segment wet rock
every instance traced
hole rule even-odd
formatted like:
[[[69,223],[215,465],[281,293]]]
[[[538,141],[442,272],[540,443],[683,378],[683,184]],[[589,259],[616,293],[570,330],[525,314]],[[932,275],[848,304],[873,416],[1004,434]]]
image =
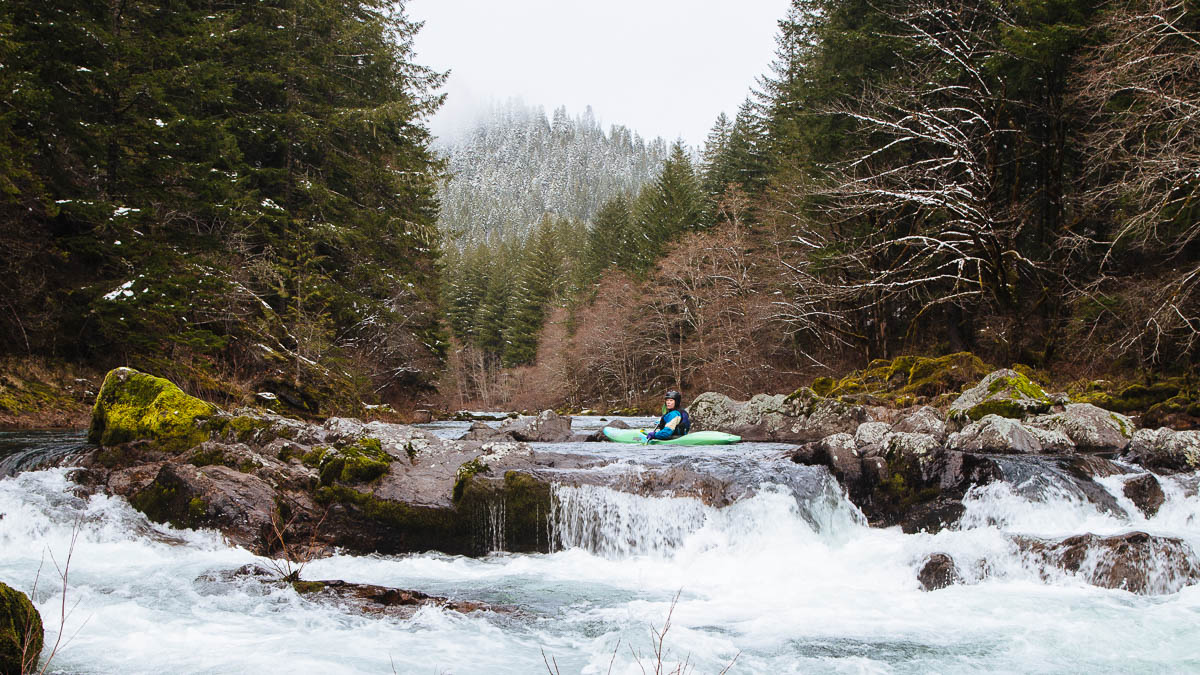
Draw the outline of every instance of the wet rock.
[[[410,618],[422,607],[431,606],[462,613],[479,611],[508,612],[516,611],[511,607],[489,605],[485,603],[450,599],[442,596],[434,596],[418,591],[366,584],[352,583],[339,580],[323,580],[319,581],[297,581],[291,585],[307,600],[337,605],[340,609],[366,614],[379,615],[405,619]]]
[[[934,408],[927,406],[923,406],[916,411],[904,417],[895,425],[894,430],[898,432],[927,434],[940,441],[946,438],[946,426],[942,415]]]
[[[27,672],[35,672],[38,659],[43,647],[44,631],[41,616],[26,594],[0,582],[0,673],[7,675],[16,675]]]
[[[1129,470],[1105,458],[1089,455],[1070,455],[1046,460],[1082,480],[1095,481],[1092,479],[1127,474]]]
[[[1036,427],[1050,431],[1058,431],[1064,433],[1070,440],[1078,451],[1098,453],[1119,453],[1127,447],[1135,427],[1129,417],[1099,408],[1089,403],[1067,404],[1063,412],[1035,417],[1026,421],[1027,426]]]
[[[826,466],[838,481],[849,490],[857,488],[862,479],[862,461],[858,454],[855,437],[847,433],[838,433],[826,437],[818,442],[807,444],[793,454],[792,460],[800,464]]]
[[[899,522],[902,531],[907,534],[928,533],[933,534],[957,525],[966,510],[960,498],[946,497],[940,497],[932,501],[915,505],[906,513],[904,518]]]
[[[545,410],[535,417],[525,417],[507,420],[501,424],[499,431],[509,434],[514,440],[528,442],[565,442],[571,439],[573,432],[571,428],[571,416],[561,416],[551,410]]]
[[[1082,497],[1095,506],[1102,512],[1111,514],[1119,518],[1127,518],[1128,514],[1120,505],[1114,495],[1094,479],[1128,473],[1128,470],[1109,460],[1092,455],[1071,454],[1053,457],[1037,458],[1048,466],[1056,467],[1073,480],[1072,486]]]
[[[174,526],[187,528],[210,527],[218,529],[234,543],[252,550],[265,550],[269,542],[272,512],[276,509],[276,490],[261,479],[221,465],[198,467],[187,464],[165,463],[153,481],[130,497],[130,503],[153,521],[170,523]]]
[[[506,439],[507,440],[515,440],[512,434],[504,431],[501,431],[483,422],[476,421],[472,423],[469,429],[459,440],[472,440],[485,441]]]
[[[1165,500],[1165,495],[1157,479],[1150,473],[1127,480],[1123,487],[1123,494],[1134,503],[1137,508],[1142,511],[1147,518],[1154,517]]]
[[[978,421],[989,415],[1018,419],[1048,411],[1053,403],[1044,390],[1016,370],[1002,369],[988,375],[974,387],[961,394],[950,406],[947,417],[954,426],[960,428],[973,421]]]
[[[1093,534],[1078,535],[1058,541],[1051,541],[1026,537],[1015,537],[1013,542],[1043,569],[1043,575],[1050,577],[1049,570],[1057,569],[1073,574],[1093,585],[1105,588],[1125,590],[1139,595],[1154,595],[1174,593],[1187,586],[1200,582],[1200,559],[1186,542],[1178,538],[1157,536],[1141,532],[1134,532],[1116,536],[1104,537]]]
[[[942,553],[934,553],[926,558],[918,575],[918,579],[924,591],[932,591],[941,589],[961,582],[962,578],[953,559],[949,555]]]
[[[812,442],[836,433],[854,433],[861,424],[872,420],[866,407],[817,396],[811,389],[803,388],[789,396],[760,394],[745,402],[734,401],[727,396],[711,392],[703,393],[695,399],[689,408],[694,430],[717,430],[742,436],[743,440]]]
[[[961,451],[1009,454],[1033,454],[1040,453],[1042,449],[1040,442],[1018,421],[996,415],[986,415],[981,419],[967,425],[960,431],[950,434],[947,441],[948,447]]]
[[[1165,427],[1157,429],[1139,429],[1133,435],[1125,459],[1138,463],[1147,468],[1164,472],[1182,472],[1200,469],[1200,430],[1178,431]]]

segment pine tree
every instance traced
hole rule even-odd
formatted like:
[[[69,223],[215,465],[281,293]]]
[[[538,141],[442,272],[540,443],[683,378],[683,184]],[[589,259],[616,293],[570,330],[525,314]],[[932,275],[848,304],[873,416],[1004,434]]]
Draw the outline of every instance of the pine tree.
[[[584,266],[588,279],[593,282],[604,269],[615,263],[620,264],[630,252],[632,228],[632,213],[628,197],[624,194],[619,193],[606,202],[597,214],[596,218],[588,232],[584,258]]]
[[[503,366],[510,367],[532,363],[536,356],[538,340],[551,300],[557,296],[564,280],[565,264],[555,220],[547,214],[539,223],[536,229],[530,235],[522,252],[519,280],[513,294],[509,320],[505,328],[505,342],[503,356]]]
[[[41,339],[47,352],[154,366],[204,369],[266,346],[292,352],[299,364],[306,352],[372,363],[377,387],[422,385],[442,354],[437,319],[436,183],[440,173],[423,120],[441,101],[431,93],[443,78],[413,63],[412,36],[418,27],[405,19],[402,6],[380,0],[284,0],[216,5],[206,0],[146,1],[83,5],[65,0],[11,0],[0,7],[0,49],[5,55],[0,79],[15,83],[13,105],[0,110],[0,163],[9,179],[1,186],[24,210],[3,212],[2,235],[20,226],[34,245],[37,270],[57,259],[60,268],[44,294],[56,317],[46,329],[70,339]],[[309,316],[306,331],[291,330],[286,322]],[[20,257],[5,252],[2,270]],[[11,345],[15,334],[0,335]]]
[[[682,143],[677,141],[672,147],[671,152],[657,180],[644,188],[635,203],[634,214],[636,229],[632,243],[639,269],[651,266],[669,241],[684,232],[702,229],[708,224],[704,222],[704,201],[700,185]]]

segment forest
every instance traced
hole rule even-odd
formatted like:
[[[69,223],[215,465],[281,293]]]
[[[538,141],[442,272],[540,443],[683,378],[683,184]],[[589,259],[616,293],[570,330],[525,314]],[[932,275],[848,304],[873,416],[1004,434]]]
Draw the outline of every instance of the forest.
[[[667,387],[735,395],[785,390],[902,355],[939,356],[968,350],[992,365],[1022,364],[1067,381],[1147,382],[1173,376],[1193,384],[1200,337],[1200,12],[1184,0],[1005,0],[1001,2],[795,0],[779,23],[775,59],[731,118],[722,112],[702,148],[644,140],[622,127],[603,133],[588,119],[521,120],[523,149],[543,147],[540,159],[514,173],[483,173],[467,152],[436,152],[426,119],[440,106],[443,75],[417,64],[403,3],[269,0],[249,5],[193,0],[96,3],[8,0],[0,10],[0,311],[0,347],[8,356],[98,368],[127,364],[178,380],[190,391],[227,404],[267,390],[302,412],[327,414],[381,401],[404,408],[644,408]]]
[[[531,278],[515,293],[486,296],[456,288],[481,268],[462,264],[449,280],[450,300],[475,309],[474,320],[452,320],[451,371],[459,401],[534,409],[549,406],[643,407],[670,386],[746,397],[762,391],[782,391],[902,355],[937,356],[969,351],[991,364],[1027,366],[1062,386],[1112,386],[1176,377],[1193,384],[1200,326],[1200,225],[1195,200],[1200,182],[1200,56],[1196,7],[1180,2],[1136,1],[1099,4],[1055,0],[990,3],[795,1],[779,26],[775,61],[732,120],[722,113],[696,156],[676,143],[653,182],[609,200],[571,241],[555,282]],[[546,274],[543,226],[530,231],[514,260],[536,260],[529,273]],[[507,342],[485,328],[497,312],[534,319],[507,322]],[[525,331],[539,331],[538,350],[513,351]]]

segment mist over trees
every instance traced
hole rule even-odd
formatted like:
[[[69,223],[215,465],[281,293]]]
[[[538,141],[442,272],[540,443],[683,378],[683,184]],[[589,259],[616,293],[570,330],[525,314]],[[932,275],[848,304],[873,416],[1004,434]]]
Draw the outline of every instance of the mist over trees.
[[[624,126],[614,125],[607,132],[599,126],[590,107],[581,115],[573,117],[561,106],[548,119],[543,109],[511,101],[491,107],[462,139],[440,149],[446,158],[448,175],[440,190],[442,208],[438,222],[441,229],[458,242],[523,235],[547,214],[580,221],[590,221],[605,201],[614,195],[634,192],[644,183],[652,179],[669,150],[663,139],[646,140]]]

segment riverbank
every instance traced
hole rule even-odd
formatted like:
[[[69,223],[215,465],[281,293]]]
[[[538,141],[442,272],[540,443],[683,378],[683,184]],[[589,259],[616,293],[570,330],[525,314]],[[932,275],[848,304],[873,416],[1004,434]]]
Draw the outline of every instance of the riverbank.
[[[69,363],[29,357],[0,357],[0,431],[39,429],[86,429],[90,421],[92,407],[105,372]]]

